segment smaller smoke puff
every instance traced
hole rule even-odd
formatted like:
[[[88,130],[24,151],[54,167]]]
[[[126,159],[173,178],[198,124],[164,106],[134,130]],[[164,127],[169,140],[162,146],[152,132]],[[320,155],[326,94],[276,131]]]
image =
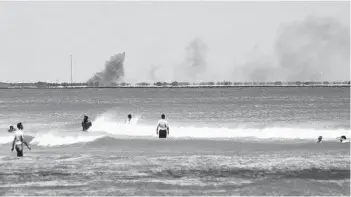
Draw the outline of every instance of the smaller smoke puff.
[[[156,77],[156,72],[159,67],[160,66],[152,66],[149,72],[149,79],[152,81],[156,81],[157,80]]]
[[[205,71],[206,69],[206,64],[205,59],[207,51],[207,47],[200,39],[196,39],[192,41],[187,48],[187,52],[186,63],[190,66],[188,67],[192,68],[194,73],[200,73]]]
[[[175,68],[175,80],[196,81],[199,77],[199,75],[204,73],[206,70],[207,65],[206,62],[207,48],[206,44],[199,39],[194,39],[194,40],[190,42],[190,43],[186,49],[186,57],[184,62]]]
[[[88,83],[97,83],[100,85],[112,85],[116,83],[121,82],[124,78],[125,73],[124,72],[124,66],[125,54],[124,52],[118,54],[111,57],[109,61],[106,61],[104,70],[95,74],[93,77],[88,80]]]

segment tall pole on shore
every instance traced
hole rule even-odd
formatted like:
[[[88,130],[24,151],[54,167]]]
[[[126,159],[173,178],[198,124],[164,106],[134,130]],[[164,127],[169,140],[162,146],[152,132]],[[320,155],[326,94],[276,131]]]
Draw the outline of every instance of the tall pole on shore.
[[[73,81],[72,78],[72,55],[70,55],[71,65],[71,86]]]

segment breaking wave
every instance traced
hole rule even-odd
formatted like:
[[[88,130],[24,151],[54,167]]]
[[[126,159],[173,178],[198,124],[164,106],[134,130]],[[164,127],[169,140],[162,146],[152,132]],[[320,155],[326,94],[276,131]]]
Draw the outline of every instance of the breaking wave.
[[[222,128],[200,127],[177,127],[170,125],[170,139],[186,139],[219,140],[233,140],[238,139],[247,141],[296,140],[316,140],[318,136],[323,136],[323,141],[335,141],[337,137],[343,135],[350,136],[350,129],[323,129],[275,127],[261,128]],[[57,130],[41,131],[37,133],[26,133],[25,140],[30,141],[30,143],[39,146],[61,146],[82,143],[86,143],[96,141],[103,138],[122,139],[141,139],[158,140],[156,133],[156,125],[144,125],[138,124],[139,117],[136,117],[130,124],[126,124],[123,122],[118,122],[107,114],[102,114],[93,121],[93,125],[88,132],[75,131],[61,130]],[[9,134],[0,136],[0,145],[10,143],[14,139],[10,134]]]

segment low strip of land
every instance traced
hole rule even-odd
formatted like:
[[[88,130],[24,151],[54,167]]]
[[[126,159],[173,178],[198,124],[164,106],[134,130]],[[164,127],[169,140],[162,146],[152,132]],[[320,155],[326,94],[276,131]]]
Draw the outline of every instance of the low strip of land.
[[[48,83],[44,82],[28,83],[0,83],[0,89],[45,89],[68,88],[212,88],[235,87],[350,87],[350,81],[336,82],[299,82],[301,81],[293,82],[282,82],[278,81],[274,82],[231,82],[225,81],[223,82],[203,82],[199,83],[177,82],[165,82],[147,83],[145,82],[132,84],[123,82],[121,83],[106,84],[90,83]]]

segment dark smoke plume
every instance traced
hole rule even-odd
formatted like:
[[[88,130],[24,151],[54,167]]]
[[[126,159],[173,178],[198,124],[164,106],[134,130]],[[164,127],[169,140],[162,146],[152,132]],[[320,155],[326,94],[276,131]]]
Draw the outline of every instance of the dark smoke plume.
[[[88,80],[88,83],[97,83],[100,85],[112,85],[114,84],[122,81],[124,77],[124,64],[125,54],[124,52],[118,54],[111,57],[109,61],[106,61],[104,70],[95,74],[93,77]]]
[[[197,79],[198,75],[204,73],[206,70],[207,65],[206,62],[207,48],[206,44],[199,39],[194,39],[194,40],[190,42],[190,43],[186,49],[186,56],[185,60],[182,64],[175,68],[175,80],[189,80],[193,81]]]

